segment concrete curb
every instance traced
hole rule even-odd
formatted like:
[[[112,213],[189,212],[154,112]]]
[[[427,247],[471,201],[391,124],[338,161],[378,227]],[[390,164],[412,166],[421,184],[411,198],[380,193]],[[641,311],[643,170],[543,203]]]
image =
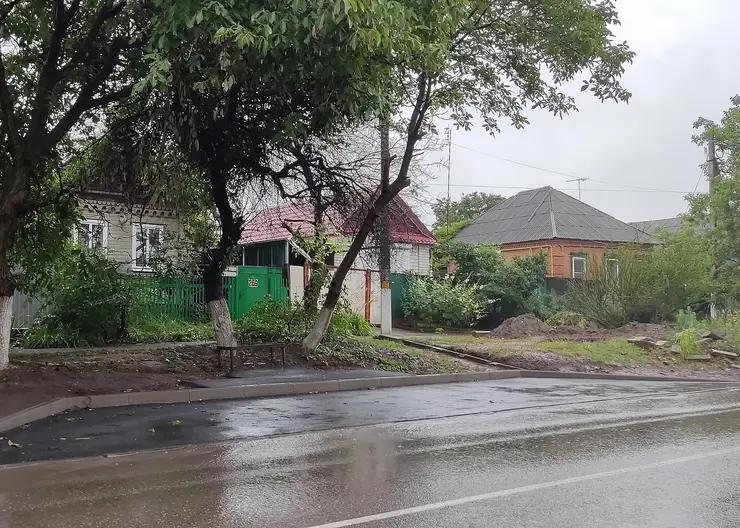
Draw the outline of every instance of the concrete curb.
[[[518,378],[544,378],[645,381],[739,383],[725,380],[696,378],[668,378],[664,377],[593,373],[579,373],[547,371],[506,370],[502,371],[476,372],[452,374],[415,375],[368,378],[234,386],[230,387],[186,389],[148,392],[139,392],[59,398],[25,409],[0,419],[0,433],[65,411],[93,408],[109,408],[136,405],[186,403],[204,401],[259,398],[277,396],[300,395],[341,391],[481,381]]]

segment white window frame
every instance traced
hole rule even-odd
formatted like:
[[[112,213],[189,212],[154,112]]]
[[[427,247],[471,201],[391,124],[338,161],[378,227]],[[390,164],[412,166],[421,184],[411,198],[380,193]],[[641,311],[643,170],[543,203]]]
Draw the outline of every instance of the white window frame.
[[[136,262],[137,258],[137,234],[142,231],[148,231],[152,229],[160,230],[160,246],[163,242],[163,238],[165,229],[164,225],[158,224],[134,223],[132,231],[132,265],[131,269],[135,271],[152,271],[151,266],[138,266]],[[147,260],[151,260],[151,249],[149,245],[149,238],[147,234],[145,249],[147,256]]]
[[[571,262],[572,278],[577,279],[585,279],[587,276],[587,257],[580,255],[571,255]],[[577,277],[576,275],[575,264],[576,260],[583,261],[583,277]]]
[[[605,277],[610,280],[618,280],[620,272],[618,258],[614,256],[606,256],[604,262],[604,267]],[[609,262],[614,262],[616,274],[613,278],[609,276]]]
[[[73,244],[79,244],[79,234],[78,232],[81,226],[86,225],[92,226],[95,225],[102,226],[103,230],[102,235],[102,245],[100,249],[106,249],[108,241],[108,224],[105,220],[99,219],[89,219],[85,218],[78,223],[73,231]],[[89,236],[87,241],[92,242],[92,236]],[[91,247],[88,242],[87,249],[96,249]],[[91,235],[91,230],[88,230],[89,235]]]

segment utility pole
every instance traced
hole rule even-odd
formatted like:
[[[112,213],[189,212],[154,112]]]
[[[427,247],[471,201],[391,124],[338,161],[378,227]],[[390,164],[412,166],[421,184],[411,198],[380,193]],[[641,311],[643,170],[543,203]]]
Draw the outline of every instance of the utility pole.
[[[716,157],[716,139],[712,135],[707,144],[706,155],[707,171],[709,186],[710,208],[710,223],[711,229],[715,229],[717,225],[716,211],[713,202],[714,193],[716,189],[716,181],[719,174],[719,169]],[[710,308],[710,318],[716,318],[718,314],[716,304],[716,297],[714,292],[711,297]],[[713,269],[713,278],[716,282],[718,275],[717,264],[715,261]]]
[[[379,217],[380,222],[379,245],[379,259],[381,290],[381,335],[388,335],[392,334],[392,308],[391,285],[391,244],[389,220],[389,214],[394,204],[390,203],[381,210]],[[381,178],[380,193],[388,192],[390,172],[389,124],[387,118],[381,118],[379,125],[380,139]]]
[[[566,181],[569,182],[577,182],[578,186],[578,196],[579,202],[581,199],[581,182],[587,181],[589,179],[585,177],[580,177],[582,178],[576,178],[568,180]]]
[[[450,220],[450,187],[451,165],[451,134],[452,132],[450,127],[447,128],[448,150],[447,182],[446,213],[446,227],[447,235],[449,238]]]

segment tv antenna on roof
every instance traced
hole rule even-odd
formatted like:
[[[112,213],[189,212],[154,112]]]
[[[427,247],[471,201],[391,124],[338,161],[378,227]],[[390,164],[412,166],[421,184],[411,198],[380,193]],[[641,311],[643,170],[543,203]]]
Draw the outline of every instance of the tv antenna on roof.
[[[582,178],[576,178],[568,180],[566,181],[569,182],[578,182],[578,199],[581,200],[581,182],[587,181],[589,179],[585,177],[580,177]]]

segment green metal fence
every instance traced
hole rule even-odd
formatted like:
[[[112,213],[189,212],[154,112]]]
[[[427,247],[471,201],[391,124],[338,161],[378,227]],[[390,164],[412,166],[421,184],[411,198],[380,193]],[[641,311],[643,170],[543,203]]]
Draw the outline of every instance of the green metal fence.
[[[134,316],[150,316],[163,317],[187,321],[205,321],[209,318],[205,301],[204,288],[201,279],[184,280],[180,279],[164,279],[153,277],[135,277],[132,290],[134,310]],[[236,309],[236,304],[232,299],[237,299],[236,288],[236,277],[222,277],[222,290],[231,310]]]
[[[198,278],[188,280],[138,276],[133,278],[132,296],[134,316],[156,316],[188,321],[206,321],[209,317],[206,306],[202,279]],[[289,290],[281,268],[239,266],[236,276],[222,278],[222,291],[228,305],[232,318],[236,319],[242,317],[258,302],[268,296],[278,300],[288,300]]]

